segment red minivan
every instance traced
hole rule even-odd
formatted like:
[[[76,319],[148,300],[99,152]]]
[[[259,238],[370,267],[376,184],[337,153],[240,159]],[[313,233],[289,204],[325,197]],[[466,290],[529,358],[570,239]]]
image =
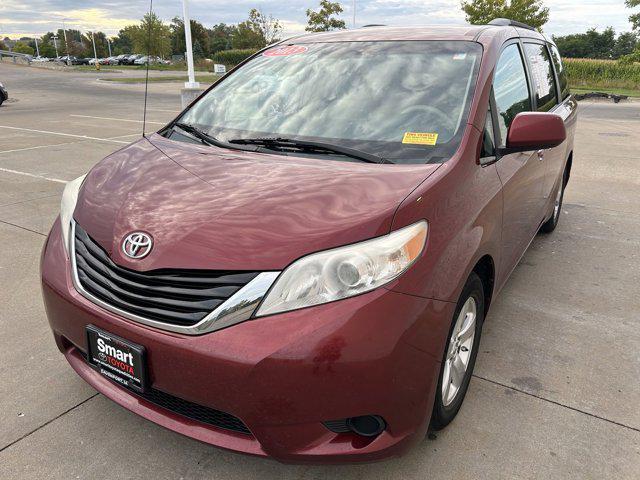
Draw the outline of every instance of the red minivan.
[[[555,44],[525,25],[500,18],[485,26],[427,27],[375,27],[300,36],[262,50],[225,76],[163,129],[108,156],[84,176],[66,184],[60,213],[47,239],[42,258],[42,282],[47,314],[57,345],[76,372],[99,392],[135,413],[169,429],[215,446],[289,462],[362,462],[402,454],[431,428],[440,429],[452,421],[461,407],[475,363],[483,321],[492,302],[538,231],[552,232],[559,221],[563,194],[571,170],[576,109]]]

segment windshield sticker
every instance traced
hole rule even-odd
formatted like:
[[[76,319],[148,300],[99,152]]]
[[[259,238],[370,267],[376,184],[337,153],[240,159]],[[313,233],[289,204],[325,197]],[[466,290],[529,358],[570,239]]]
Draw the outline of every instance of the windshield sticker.
[[[264,52],[262,56],[273,57],[290,56],[304,53],[308,51],[308,47],[304,46],[296,45],[289,45],[291,46],[286,46],[270,49]]]
[[[405,132],[402,142],[404,144],[430,145],[432,146],[437,144],[438,133],[427,133]]]

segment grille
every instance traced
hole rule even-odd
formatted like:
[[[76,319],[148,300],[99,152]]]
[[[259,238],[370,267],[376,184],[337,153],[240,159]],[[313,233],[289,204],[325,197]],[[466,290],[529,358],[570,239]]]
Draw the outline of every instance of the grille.
[[[150,402],[165,409],[191,419],[220,428],[248,435],[251,433],[244,423],[238,418],[230,414],[190,402],[158,390],[150,389],[143,394],[135,393]]]
[[[197,404],[188,401],[153,388],[149,388],[143,393],[135,392],[129,389],[125,389],[135,395],[139,396],[152,403],[169,411],[205,424],[247,435],[252,433],[240,419],[231,414]],[[81,350],[77,349],[86,362],[87,360],[87,354]]]
[[[247,272],[167,269],[144,272],[133,271],[116,265],[107,253],[76,223],[74,241],[77,278],[81,285],[87,292],[106,303],[123,311],[149,319],[169,324],[188,327],[195,325],[258,275],[260,272]]]

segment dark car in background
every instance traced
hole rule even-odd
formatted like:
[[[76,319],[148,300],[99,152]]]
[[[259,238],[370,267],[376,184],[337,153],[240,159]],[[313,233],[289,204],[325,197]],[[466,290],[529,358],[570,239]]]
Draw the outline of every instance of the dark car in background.
[[[400,455],[425,437],[428,428],[442,429],[457,416],[472,376],[486,313],[538,231],[551,233],[558,224],[564,192],[570,176],[577,111],[557,49],[551,40],[526,25],[502,19],[483,26],[377,27],[303,35],[263,49],[210,88],[166,127],[102,159],[88,174],[66,184],[60,214],[46,240],[41,265],[43,296],[56,345],[76,372],[102,394],[139,415],[169,429],[216,446],[287,462],[364,462]],[[463,428],[482,428],[483,420],[477,418]]]
[[[7,90],[5,86],[0,82],[0,104],[1,106],[3,102],[9,98]]]

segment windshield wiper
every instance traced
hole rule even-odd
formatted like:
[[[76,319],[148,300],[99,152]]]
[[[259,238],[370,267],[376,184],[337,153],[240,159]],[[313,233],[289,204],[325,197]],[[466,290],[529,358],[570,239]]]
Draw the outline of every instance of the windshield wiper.
[[[190,134],[200,140],[203,144],[229,149],[233,149],[247,151],[258,151],[259,147],[247,147],[222,141],[210,135],[193,125],[181,122],[174,122],[171,126],[171,128],[177,127],[182,130]]]
[[[238,145],[256,145],[265,147],[271,149],[292,149],[321,154],[333,153],[342,155],[370,163],[392,163],[382,157],[355,149],[323,142],[307,141],[278,137],[264,137],[262,138],[242,138],[229,140],[229,143]]]

